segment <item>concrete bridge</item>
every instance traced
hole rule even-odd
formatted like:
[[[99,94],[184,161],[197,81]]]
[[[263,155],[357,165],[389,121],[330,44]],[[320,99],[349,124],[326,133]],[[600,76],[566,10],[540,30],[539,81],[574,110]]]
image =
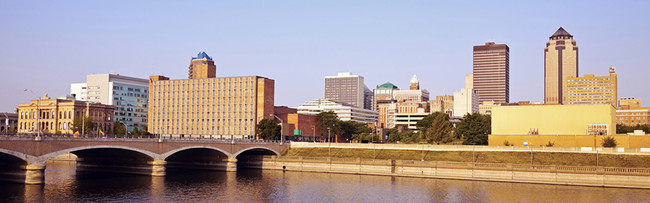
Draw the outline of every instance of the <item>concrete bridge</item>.
[[[19,182],[30,184],[44,184],[44,178],[45,162],[63,154],[70,153],[77,155],[77,171],[100,171],[142,174],[156,176],[165,176],[167,168],[184,169],[188,168],[229,171],[236,171],[239,163],[240,167],[248,163],[252,163],[264,155],[280,155],[289,148],[289,144],[276,142],[265,142],[253,140],[184,139],[140,139],[118,138],[72,138],[46,137],[36,140],[32,137],[0,137],[0,178],[6,181]]]

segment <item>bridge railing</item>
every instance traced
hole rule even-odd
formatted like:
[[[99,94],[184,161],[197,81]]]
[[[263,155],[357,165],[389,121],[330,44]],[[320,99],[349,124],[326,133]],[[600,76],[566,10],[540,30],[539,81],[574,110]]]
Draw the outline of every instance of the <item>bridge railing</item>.
[[[40,140],[50,140],[71,141],[75,140],[94,141],[121,141],[144,142],[195,142],[218,143],[246,144],[250,143],[261,144],[283,144],[278,140],[245,139],[237,139],[210,137],[172,137],[166,136],[160,137],[157,135],[117,135],[113,134],[107,135],[101,135],[87,134],[83,135],[61,134],[41,134]],[[18,133],[16,134],[0,134],[0,140],[34,140],[38,136],[35,134],[30,134]],[[288,143],[291,141],[286,141],[283,143]]]

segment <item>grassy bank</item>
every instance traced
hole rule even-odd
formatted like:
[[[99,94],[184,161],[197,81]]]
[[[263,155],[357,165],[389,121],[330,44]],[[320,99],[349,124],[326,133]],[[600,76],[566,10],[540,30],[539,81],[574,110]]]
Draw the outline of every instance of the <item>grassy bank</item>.
[[[534,165],[556,165],[579,166],[594,166],[644,168],[650,167],[650,156],[646,155],[625,155],[603,154],[552,152],[535,152],[531,154],[530,152],[475,152],[476,162],[491,163],[531,164],[531,157]],[[331,148],[331,157],[346,158],[379,159],[410,160],[441,161],[466,162],[472,162],[473,151],[425,151],[425,152],[413,150],[361,149],[337,148]],[[284,156],[322,157],[326,157],[330,156],[330,151],[326,148],[291,148]]]

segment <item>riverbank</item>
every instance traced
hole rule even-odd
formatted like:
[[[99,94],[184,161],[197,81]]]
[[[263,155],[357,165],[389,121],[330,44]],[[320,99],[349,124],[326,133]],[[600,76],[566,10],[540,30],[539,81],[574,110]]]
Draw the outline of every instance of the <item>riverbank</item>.
[[[587,186],[635,188],[643,188],[650,189],[650,169],[634,168],[597,167],[583,166],[551,166],[520,164],[455,162],[433,161],[387,160],[378,160],[355,158],[300,157],[278,157],[272,156],[263,158],[261,162],[253,163],[248,163],[246,167],[273,170],[352,174],[431,178],[489,181],[505,182]]]
[[[291,148],[281,157],[265,157],[259,165],[254,167],[273,170],[338,173],[433,178],[510,182],[611,187],[650,188],[650,153],[645,149],[616,148],[612,149],[592,148],[528,147],[501,147],[479,146],[439,145],[377,144],[315,143],[292,143]]]
[[[410,145],[404,144],[400,145],[376,144],[351,144],[335,143],[330,146],[326,143],[292,143],[291,148],[282,156],[289,157],[321,157],[375,159],[394,160],[433,161],[491,163],[500,163],[540,165],[575,166],[593,166],[635,168],[650,168],[650,153],[641,152],[637,149],[629,150],[630,152],[623,150],[601,149],[590,149],[586,150],[561,148],[537,147],[530,148],[518,147],[459,146],[431,145]]]

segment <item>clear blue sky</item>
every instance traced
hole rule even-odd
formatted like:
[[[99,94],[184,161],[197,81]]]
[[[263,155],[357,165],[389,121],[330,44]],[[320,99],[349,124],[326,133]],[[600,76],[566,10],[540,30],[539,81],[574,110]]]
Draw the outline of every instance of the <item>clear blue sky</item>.
[[[0,1],[0,89],[2,93],[0,111],[10,111],[35,96],[22,91],[26,87],[41,95],[46,93],[55,98],[68,94],[70,83],[85,82],[85,75],[115,72],[124,75],[146,78],[150,75],[161,74],[176,79],[186,78],[190,57],[203,50],[215,59],[218,76],[260,75],[276,80],[275,105],[296,106],[306,101],[323,97],[324,76],[350,72],[364,76],[366,85],[371,88],[388,81],[406,89],[413,73],[418,75],[422,86],[435,95],[451,94],[464,86],[464,74],[472,72],[472,46],[492,41],[510,46],[511,101],[543,101],[543,50],[549,37],[561,26],[573,35],[579,47],[579,74],[606,75],[609,66],[616,66],[619,80],[619,97],[634,97],[643,99],[644,106],[650,106],[650,24],[649,1],[475,1],[300,1],[148,1]]]

